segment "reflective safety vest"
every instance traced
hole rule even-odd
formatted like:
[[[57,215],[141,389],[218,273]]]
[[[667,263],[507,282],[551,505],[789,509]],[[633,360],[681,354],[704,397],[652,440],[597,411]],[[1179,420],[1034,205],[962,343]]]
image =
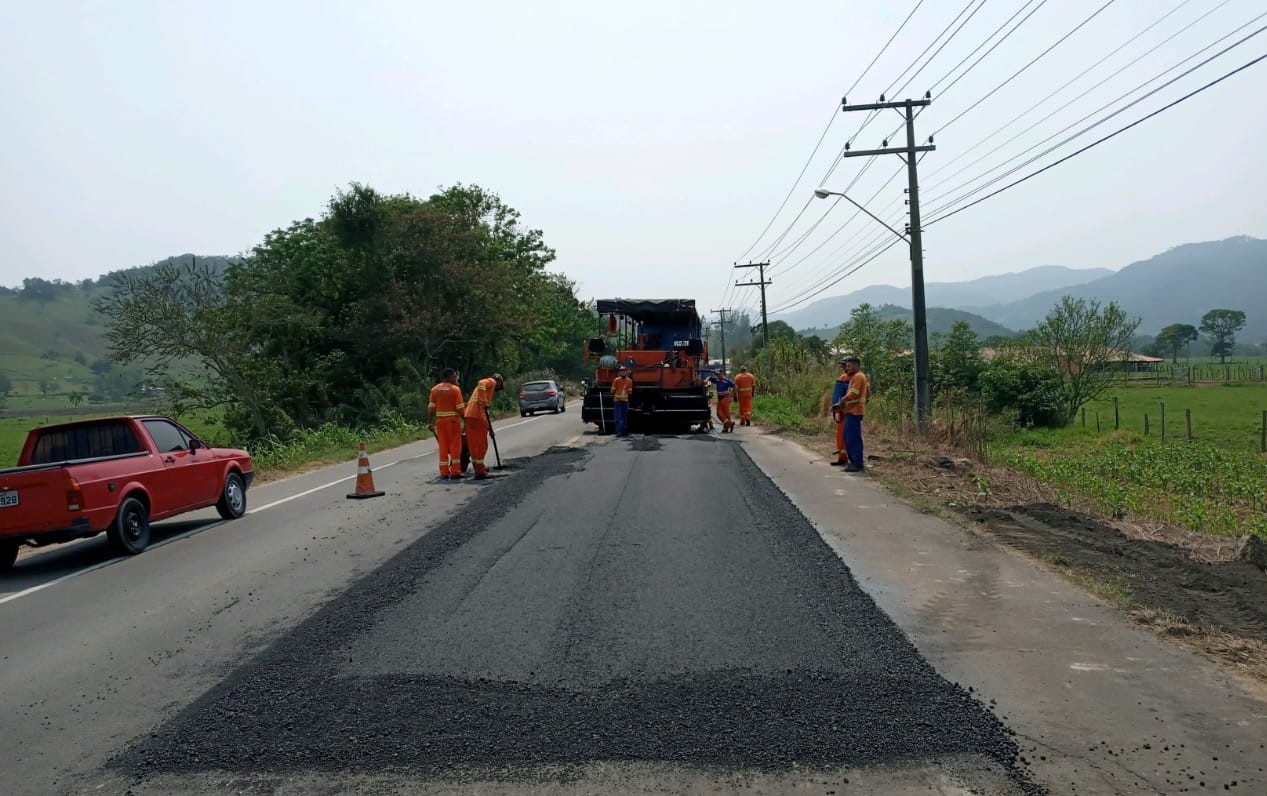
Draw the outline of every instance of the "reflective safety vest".
[[[617,377],[612,383],[612,395],[614,401],[623,402],[628,402],[633,386],[633,381],[627,377]]]
[[[755,386],[755,378],[750,372],[743,372],[736,375],[734,382],[738,393],[742,395],[747,395],[752,393]]]
[[[458,417],[461,410],[465,408],[466,404],[462,397],[461,389],[456,385],[445,382],[441,382],[433,387],[430,392],[428,407],[428,412],[434,412],[437,418]]]
[[[464,414],[468,418],[485,418],[486,407],[490,407],[496,388],[496,380],[490,377],[479,380],[466,405]]]

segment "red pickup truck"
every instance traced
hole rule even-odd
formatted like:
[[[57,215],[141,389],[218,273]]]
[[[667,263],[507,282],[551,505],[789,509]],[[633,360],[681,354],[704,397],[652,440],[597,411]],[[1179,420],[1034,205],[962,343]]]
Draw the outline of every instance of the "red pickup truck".
[[[254,474],[250,456],[245,450],[212,448],[175,421],[161,416],[136,416],[86,420],[40,427],[30,431],[16,468],[0,470],[0,571],[13,565],[20,545],[42,546],[106,532],[113,547],[125,554],[141,553],[150,543],[150,522],[213,505],[224,519],[240,518],[246,511],[246,493]]]

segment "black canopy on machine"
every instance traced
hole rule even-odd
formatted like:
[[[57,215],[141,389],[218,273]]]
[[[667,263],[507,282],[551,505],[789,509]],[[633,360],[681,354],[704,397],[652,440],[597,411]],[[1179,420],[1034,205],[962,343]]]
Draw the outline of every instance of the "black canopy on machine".
[[[617,314],[626,316],[637,322],[676,326],[696,324],[700,322],[693,299],[605,299],[596,301],[596,309],[599,314]]]

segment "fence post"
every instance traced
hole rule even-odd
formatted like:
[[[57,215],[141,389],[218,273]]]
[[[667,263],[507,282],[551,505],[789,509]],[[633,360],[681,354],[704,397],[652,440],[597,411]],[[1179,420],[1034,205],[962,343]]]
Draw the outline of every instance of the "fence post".
[[[1160,436],[1162,445],[1164,445],[1166,437],[1165,414],[1165,407],[1164,402],[1160,402]]]
[[[1144,415],[1144,435],[1149,437],[1150,433],[1149,416],[1146,412]]]
[[[1081,423],[1082,427],[1086,428],[1086,410],[1084,405],[1081,410]]]
[[[1115,430],[1120,430],[1119,398],[1115,397],[1113,398],[1114,414],[1114,426]]]
[[[1097,409],[1095,413],[1096,427],[1096,431],[1098,435],[1101,432],[1100,417]]]
[[[1187,438],[1189,441],[1193,439],[1192,432],[1192,425],[1191,410],[1186,408],[1185,412],[1186,418],[1187,434]]]

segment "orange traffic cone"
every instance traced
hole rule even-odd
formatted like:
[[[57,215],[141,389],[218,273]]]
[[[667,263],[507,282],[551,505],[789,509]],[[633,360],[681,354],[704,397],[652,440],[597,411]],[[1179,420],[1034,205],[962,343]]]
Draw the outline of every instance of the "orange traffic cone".
[[[360,441],[359,446],[355,492],[349,493],[346,497],[352,499],[362,499],[383,496],[384,492],[375,489],[365,443]]]

